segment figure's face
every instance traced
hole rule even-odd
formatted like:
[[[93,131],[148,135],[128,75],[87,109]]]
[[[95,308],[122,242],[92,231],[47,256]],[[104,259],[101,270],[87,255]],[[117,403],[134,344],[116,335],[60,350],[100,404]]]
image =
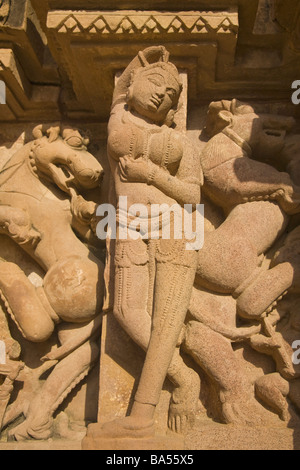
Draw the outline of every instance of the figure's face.
[[[156,123],[163,123],[165,120],[170,110],[177,105],[180,94],[180,86],[174,77],[165,70],[159,67],[140,73],[135,77],[130,90],[130,95],[129,105],[133,108],[141,115],[151,120]]]

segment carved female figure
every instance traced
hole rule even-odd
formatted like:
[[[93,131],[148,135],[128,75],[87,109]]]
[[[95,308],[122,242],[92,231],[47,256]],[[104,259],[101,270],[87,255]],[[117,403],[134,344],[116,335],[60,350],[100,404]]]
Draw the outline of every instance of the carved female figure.
[[[168,52],[162,47],[147,48],[133,60],[120,78],[116,87],[109,126],[108,151],[117,197],[124,196],[128,197],[128,206],[138,203],[150,208],[152,204],[171,206],[175,204],[193,204],[194,208],[200,201],[200,189],[202,178],[199,154],[185,138],[172,127],[182,87],[176,67],[168,62]],[[198,258],[196,251],[187,251],[185,239],[177,240],[172,235],[170,240],[137,239],[122,240],[117,236],[115,262],[115,290],[114,313],[119,322],[136,343],[147,351],[144,366],[130,417],[105,424],[101,431],[110,436],[146,436],[153,433],[153,418],[167,372],[175,377],[178,371],[180,358],[174,354],[187,311],[194,281]],[[118,220],[121,228],[123,218],[118,206]]]

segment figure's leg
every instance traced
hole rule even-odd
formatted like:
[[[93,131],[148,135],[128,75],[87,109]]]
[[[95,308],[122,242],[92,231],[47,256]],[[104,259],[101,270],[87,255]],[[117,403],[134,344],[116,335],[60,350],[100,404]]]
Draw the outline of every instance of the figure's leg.
[[[194,281],[197,259],[197,252],[189,252],[190,265],[178,265],[161,262],[157,263],[157,269],[156,273],[154,303],[151,337],[142,373],[136,395],[131,415],[132,419],[141,420],[153,419],[155,408],[159,401],[161,390],[173,357],[189,305]]]
[[[214,232],[207,234],[203,249],[199,250],[199,255],[196,282],[216,292],[231,294],[249,281],[256,277],[256,272],[260,264],[260,255],[266,252],[285,229],[288,221],[287,217],[276,203],[261,201],[238,205],[233,209],[223,224]]]
[[[104,267],[102,262],[90,254],[90,257],[76,256],[71,256],[61,259],[49,269],[44,279],[44,291],[50,305],[58,317],[64,321],[72,323],[81,323],[90,321],[102,311],[104,288],[103,277]]]
[[[34,342],[42,342],[48,339],[54,331],[55,323],[58,319],[55,313],[51,308],[46,298],[42,288],[36,288],[28,279],[25,274],[15,263],[0,262],[0,294],[7,310],[12,317],[22,334],[27,339]]]
[[[280,373],[272,373],[274,374],[269,374],[258,379],[255,383],[255,389],[258,396],[261,399],[269,406],[279,413],[280,418],[284,421],[286,421],[290,418],[288,410],[288,405],[287,398],[289,391],[290,386],[288,381],[281,377]]]
[[[150,340],[151,324],[151,313],[149,310],[149,295],[150,283],[149,258],[147,244],[141,240],[136,241],[127,241],[117,242],[115,262],[115,281],[114,290],[115,294],[114,301],[114,315],[118,322],[136,344],[146,351]]]
[[[31,402],[27,412],[25,421],[10,431],[10,436],[19,441],[32,438],[37,439],[48,439],[52,434],[53,415],[58,407],[78,383],[86,377],[93,366],[99,355],[99,347],[96,341],[91,339],[80,346],[57,364],[43,385],[41,389]],[[71,328],[68,335],[70,340],[72,335]]]
[[[119,323],[131,338],[146,352],[149,344],[151,332],[151,316],[153,292],[153,273],[152,271],[155,267],[149,258],[146,244],[141,241],[139,243],[135,242],[124,242],[120,244],[118,254],[116,259],[115,276],[115,291],[114,314]],[[200,380],[198,374],[186,365],[182,359],[179,352],[179,348],[177,348],[174,353],[168,372],[168,377],[175,386],[175,389],[172,395],[169,420],[169,424],[171,428],[180,431],[186,420],[189,424],[193,420],[198,402],[200,391]],[[128,263],[128,255],[132,249],[136,254],[140,253],[140,258]]]
[[[178,433],[183,433],[187,426],[191,426],[194,424],[197,411],[199,411],[200,407],[199,396],[200,398],[200,375],[194,370],[186,365],[182,357],[180,347],[177,347],[168,370],[168,377],[175,387],[171,397],[168,420],[168,425],[171,430]]]
[[[166,262],[158,263],[155,275],[153,316],[150,340],[139,384],[130,416],[106,424],[100,429],[94,430],[95,435],[114,437],[148,437],[154,434],[154,413],[159,400],[161,391],[175,352],[177,343],[182,329],[188,308],[194,281],[197,263],[197,252],[188,252],[189,264],[177,265]],[[116,260],[119,266],[121,258],[117,256]],[[177,255],[181,256],[184,252],[176,251]],[[128,295],[126,290],[123,295]]]

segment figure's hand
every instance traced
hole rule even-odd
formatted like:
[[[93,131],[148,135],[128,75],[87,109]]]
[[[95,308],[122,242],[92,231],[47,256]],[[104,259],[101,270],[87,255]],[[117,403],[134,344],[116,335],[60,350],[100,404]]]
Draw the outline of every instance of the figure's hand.
[[[77,195],[72,197],[71,204],[71,211],[73,215],[77,219],[82,223],[86,225],[89,225],[95,215],[97,207],[96,203],[90,201],[86,201],[83,197],[79,195],[78,197]]]
[[[300,188],[291,186],[285,186],[284,188],[280,189],[277,193],[276,199],[279,203],[282,208],[287,214],[292,215],[299,213],[300,213]]]
[[[149,174],[150,166],[148,162],[141,158],[134,160],[128,156],[120,157],[119,166],[121,178],[121,181],[126,182],[132,182],[147,183]]]

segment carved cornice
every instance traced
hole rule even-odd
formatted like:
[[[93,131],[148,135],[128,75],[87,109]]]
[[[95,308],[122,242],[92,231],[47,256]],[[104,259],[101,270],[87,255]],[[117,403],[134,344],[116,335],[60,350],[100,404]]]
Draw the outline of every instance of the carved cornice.
[[[1,25],[6,23],[5,22],[7,21],[10,11],[11,5],[11,0],[0,0],[0,23]]]
[[[38,85],[33,84],[27,79],[26,75],[13,50],[9,48],[0,48],[0,79],[5,83],[6,89],[6,104],[0,105],[0,121],[6,121],[39,120],[39,118],[56,120],[60,117],[58,105],[58,100],[60,91],[60,87],[56,86]]]
[[[237,35],[239,24],[237,11],[228,11],[224,17],[224,12],[174,12],[170,13],[156,12],[120,11],[116,12],[64,11],[51,11],[48,15],[47,27],[59,33],[101,35],[106,36],[110,35],[155,34],[187,34],[191,35],[216,34],[226,34]]]

